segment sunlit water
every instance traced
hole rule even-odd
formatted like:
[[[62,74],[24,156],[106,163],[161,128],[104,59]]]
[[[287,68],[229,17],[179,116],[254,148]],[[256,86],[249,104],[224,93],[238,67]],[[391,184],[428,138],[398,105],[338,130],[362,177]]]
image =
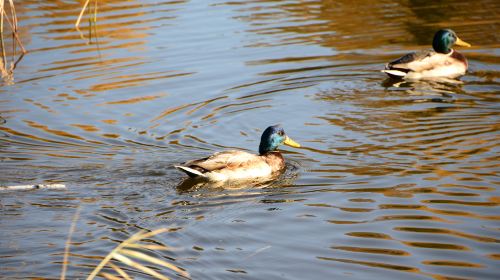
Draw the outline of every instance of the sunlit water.
[[[81,35],[72,27],[83,3],[72,1],[15,1],[23,41],[28,52],[16,66],[13,81],[6,79],[0,89],[0,185],[65,183],[67,190],[1,191],[0,196],[0,277],[6,279],[59,278],[65,243],[76,208],[81,207],[70,249],[68,278],[86,277],[97,262],[120,242],[141,229],[171,228],[170,232],[155,239],[178,250],[152,253],[187,270],[193,279],[435,279],[442,277],[496,279],[500,276],[499,169],[499,25],[500,1],[292,1],[99,1],[96,29],[90,35],[86,15],[81,24]],[[185,176],[171,166],[230,147],[256,151],[261,132],[269,125],[281,123],[289,135],[303,145],[302,149],[283,148],[289,169],[280,180],[268,186],[227,190],[205,188],[187,189],[180,185]],[[459,83],[419,82],[395,84],[379,72],[385,63],[409,51],[428,48],[435,29],[452,27],[462,39],[474,45],[469,49],[459,49],[469,58],[469,73]],[[160,272],[175,278],[175,274],[165,269]],[[137,278],[147,277],[130,269]]]

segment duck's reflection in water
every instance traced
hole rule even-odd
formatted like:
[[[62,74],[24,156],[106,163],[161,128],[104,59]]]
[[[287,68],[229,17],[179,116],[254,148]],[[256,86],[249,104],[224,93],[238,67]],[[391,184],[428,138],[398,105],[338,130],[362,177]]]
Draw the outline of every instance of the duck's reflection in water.
[[[299,167],[292,163],[287,163],[285,171],[281,173],[275,173],[272,177],[262,178],[255,178],[244,180],[234,180],[217,182],[207,181],[202,178],[193,178],[189,177],[180,182],[177,186],[176,189],[178,193],[185,193],[194,192],[200,189],[223,190],[238,190],[253,189],[274,188],[278,188],[293,185],[293,182],[297,179]]]
[[[418,80],[408,80],[389,78],[385,79],[380,85],[386,89],[395,88],[403,90],[413,96],[430,97],[425,99],[426,101],[439,102],[453,102],[457,93],[464,93],[462,87],[464,83],[462,81],[443,77],[444,78],[433,78]]]

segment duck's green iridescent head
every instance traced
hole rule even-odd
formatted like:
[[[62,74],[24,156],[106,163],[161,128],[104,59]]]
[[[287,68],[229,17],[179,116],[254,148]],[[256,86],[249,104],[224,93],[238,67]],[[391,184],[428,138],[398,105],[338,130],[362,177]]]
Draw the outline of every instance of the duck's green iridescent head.
[[[455,32],[450,29],[442,29],[438,31],[437,31],[434,37],[433,42],[433,49],[437,52],[446,54],[450,52],[453,45],[457,44],[456,45],[468,47],[472,46],[470,44],[463,41],[455,34]]]
[[[276,126],[271,126],[266,129],[263,133],[261,137],[261,141],[259,147],[259,153],[262,155],[268,152],[273,151],[277,149],[279,145],[284,144],[293,147],[300,147],[300,145],[286,135],[283,129],[278,125],[274,125]]]

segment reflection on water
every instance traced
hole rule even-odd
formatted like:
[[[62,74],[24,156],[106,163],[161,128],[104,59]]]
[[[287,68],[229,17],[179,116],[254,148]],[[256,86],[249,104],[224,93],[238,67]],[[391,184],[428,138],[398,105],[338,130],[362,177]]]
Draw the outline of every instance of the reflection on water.
[[[83,279],[106,253],[137,231],[168,227],[169,232],[154,239],[178,250],[150,253],[186,269],[193,279],[245,278],[260,279],[402,278],[425,279],[465,278],[496,279],[500,274],[498,229],[500,194],[498,187],[499,118],[498,1],[300,1],[99,1],[97,23],[90,41],[88,23],[79,25],[85,39],[73,27],[82,2],[16,1],[21,36],[28,52],[16,67],[13,83],[0,87],[0,185],[64,183],[68,189],[0,193],[0,261],[2,269],[0,279],[59,278],[65,242],[75,209],[82,207],[72,239],[67,277]],[[206,188],[183,182],[184,177],[172,165],[227,149],[256,150],[261,128],[280,123],[304,148],[283,151],[288,167],[281,179],[269,184],[231,188]],[[429,48],[435,29],[450,27],[475,47],[463,51],[470,63],[469,73],[458,81],[403,82],[390,80],[380,71],[386,62],[412,50]],[[140,271],[129,269],[136,278],[144,278]],[[160,270],[174,279],[177,275]]]

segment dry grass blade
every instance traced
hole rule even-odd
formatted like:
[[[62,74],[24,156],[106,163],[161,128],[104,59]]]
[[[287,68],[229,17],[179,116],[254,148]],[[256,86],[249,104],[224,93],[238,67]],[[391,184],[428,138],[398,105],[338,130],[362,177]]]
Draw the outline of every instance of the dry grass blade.
[[[75,28],[77,28],[78,30],[80,22],[83,15],[90,1],[91,0],[87,0],[84,4],[84,5],[75,24]]]
[[[129,258],[117,253],[115,253],[113,257],[114,258],[126,264],[142,271],[150,275],[159,279],[166,280],[171,279],[157,272],[152,269],[132,260]]]
[[[119,275],[125,279],[132,279],[129,275],[118,266],[110,262],[113,258],[118,261],[159,279],[169,279],[169,278],[146,266],[136,261],[137,260],[141,260],[160,266],[165,267],[172,270],[188,279],[189,277],[189,273],[170,263],[134,250],[126,249],[127,248],[134,248],[143,249],[154,248],[168,249],[168,247],[159,245],[149,245],[136,243],[140,241],[168,231],[168,229],[160,229],[149,232],[140,231],[121,243],[104,258],[88,277],[87,280],[93,280],[101,271],[107,265],[116,271]],[[136,260],[130,259],[135,258]]]
[[[161,228],[153,231],[144,233],[144,231],[142,231],[136,234],[127,240],[130,244],[143,239],[149,238],[154,236],[168,231],[169,230],[165,228]],[[125,245],[128,246],[128,244]]]
[[[86,0],[82,8],[75,24],[75,28],[79,30],[79,26],[84,13],[88,6],[89,6],[90,0]],[[97,20],[97,4],[98,0],[94,0],[94,6],[93,13],[93,17],[91,17],[90,21],[92,21],[95,23]],[[90,7],[89,9],[91,9]],[[90,11],[89,12],[90,14]]]
[[[132,280],[132,278],[124,271],[119,267],[111,262],[109,262],[109,266],[117,272],[119,272],[117,273],[126,280]]]
[[[91,280],[95,278],[97,275],[108,262],[112,259],[114,254],[118,251],[125,246],[125,244],[124,246],[125,241],[120,244],[106,256],[92,272],[87,278],[87,280]]]
[[[79,205],[73,217],[68,236],[65,246],[64,256],[63,259],[63,265],[60,280],[64,280],[66,275],[67,267],[69,257],[69,250],[71,242],[71,239],[76,226],[76,223],[79,217],[81,209],[81,205],[80,207]]]
[[[185,277],[189,277],[189,274],[176,266],[157,258],[152,257],[143,253],[131,250],[124,249],[119,252],[122,254],[139,259],[159,265],[166,267],[180,274]]]
[[[101,275],[105,278],[111,280],[122,280],[121,278],[108,273],[102,272]]]
[[[177,248],[161,245],[153,245],[137,243],[133,243],[135,244],[128,244],[127,247],[130,248],[146,249],[151,250],[172,251],[179,250]]]

